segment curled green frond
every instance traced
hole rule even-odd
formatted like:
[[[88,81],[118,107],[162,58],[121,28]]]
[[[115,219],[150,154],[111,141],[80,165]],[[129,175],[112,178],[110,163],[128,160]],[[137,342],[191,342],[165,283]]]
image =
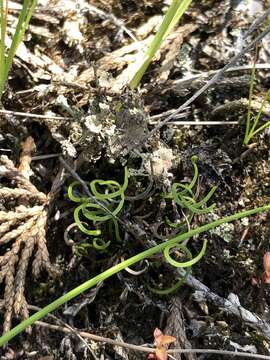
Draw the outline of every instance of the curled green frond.
[[[202,248],[198,255],[190,260],[183,262],[179,262],[171,258],[170,254],[170,250],[173,248],[180,249],[185,252],[185,253],[190,254],[190,252],[184,244],[179,244],[179,243],[171,245],[169,245],[164,249],[163,253],[165,258],[167,262],[173,266],[178,268],[179,267],[183,268],[190,267],[197,263],[203,256],[205,253],[207,244],[207,240],[204,240]]]
[[[93,247],[92,244],[84,243],[82,243],[75,248],[75,252],[76,256],[80,257],[84,257],[85,255],[85,258],[88,254],[88,249]]]
[[[89,235],[96,236],[98,236],[102,233],[101,232],[100,230],[94,230],[88,229],[83,225],[84,221],[81,221],[79,215],[84,206],[88,204],[84,203],[83,204],[77,207],[74,212],[74,218],[75,222],[80,230],[86,234]]]
[[[178,228],[183,225],[184,225],[184,222],[172,222],[166,215],[165,217],[165,221],[167,225],[174,229]]]
[[[111,241],[106,242],[102,239],[97,237],[103,233],[98,227],[101,227],[104,223],[108,222],[109,232],[110,236],[114,235],[117,241],[120,241],[119,226],[115,218],[122,209],[124,204],[125,198],[124,193],[128,185],[128,169],[125,167],[124,180],[123,185],[120,185],[117,181],[111,180],[99,180],[101,179],[94,180],[88,184],[92,197],[98,201],[96,202],[84,195],[81,195],[76,187],[81,184],[78,182],[74,182],[68,186],[68,196],[70,200],[81,204],[74,210],[74,220],[80,230],[86,234],[95,237],[93,240],[93,247],[97,250],[103,251],[110,245]],[[101,205],[106,205],[110,213],[106,212]],[[89,229],[85,224],[86,220],[90,221]]]
[[[197,165],[198,157],[194,154],[191,159],[193,166],[194,170],[194,174],[192,180],[190,184],[174,183],[172,186],[172,197],[176,204],[180,205],[182,209],[187,209],[193,214],[201,214],[210,212],[215,208],[215,203],[208,207],[205,207],[207,202],[208,202],[216,190],[216,186],[212,187],[208,193],[202,200],[198,201],[196,200],[196,196],[192,190],[196,184],[199,176],[198,167]]]
[[[109,220],[113,218],[111,214],[105,214],[104,210],[98,204],[94,203],[86,203],[86,202],[81,205],[83,214],[87,219],[92,221],[95,222],[104,222]],[[121,195],[121,200],[118,204],[116,208],[112,210],[111,207],[112,206],[108,207],[111,211],[114,216],[116,216],[121,210],[123,206],[124,202],[124,197],[125,196]],[[96,209],[91,211],[88,210],[89,208]]]
[[[199,177],[199,172],[197,163],[199,158],[194,154],[191,159],[194,171],[193,177],[190,183],[186,184],[180,183],[174,183],[172,186],[172,190],[167,199],[173,199],[175,203],[181,207],[181,210],[186,210],[185,219],[179,222],[171,222],[168,217],[165,217],[165,221],[171,228],[178,229],[180,234],[186,231],[194,216],[194,215],[207,213],[213,210],[215,206],[215,203],[207,207],[207,203],[213,195],[217,187],[212,187],[205,197],[199,201],[197,200],[196,195],[193,189],[196,185]],[[172,245],[165,246],[163,253],[165,259],[171,266],[178,267],[188,268],[191,272],[191,267],[201,259],[205,254],[207,242],[204,240],[202,248],[197,256],[193,258],[192,254],[185,244],[181,244],[181,241],[180,241]],[[179,288],[185,279],[181,279],[168,289],[156,289],[149,286],[147,287],[154,293],[161,295],[167,295]],[[184,262],[178,262],[171,257],[170,253],[172,249],[176,249],[180,250],[187,256],[189,260]]]
[[[79,181],[74,181],[69,185],[67,193],[70,200],[74,202],[83,202],[88,200],[87,196],[78,196],[74,195],[74,187],[78,185],[81,185]]]
[[[155,294],[165,296],[163,295],[168,295],[173,293],[180,288],[180,287],[185,281],[188,275],[191,271],[191,268],[190,268],[186,271],[185,275],[174,284],[170,287],[166,289],[159,289],[152,287],[148,285],[147,286],[148,289]]]
[[[198,160],[198,156],[197,155],[193,155],[191,158],[191,160],[194,170],[194,175],[192,180],[189,186],[190,189],[192,189],[196,183],[198,179],[199,175],[198,167],[197,164]]]
[[[191,271],[191,267],[189,267],[186,272],[185,275],[174,284],[168,288],[166,289],[160,289],[154,288],[148,285],[147,286],[150,291],[158,295],[168,295],[175,292],[185,281],[187,277],[190,273]],[[192,255],[188,248],[187,247],[182,245],[182,250],[185,254],[190,260],[192,259]]]
[[[90,184],[90,188],[92,193],[97,199],[102,200],[107,200],[112,199],[119,196],[122,196],[127,188],[128,184],[128,171],[127,167],[125,167],[124,180],[124,182],[122,186],[116,181],[112,180],[105,180],[107,181],[96,179],[98,180],[93,180]],[[103,193],[99,192],[97,188],[98,186],[101,187],[105,186],[105,190]]]
[[[101,251],[105,250],[110,244],[112,242],[110,241],[105,242],[103,239],[99,238],[94,238],[92,244],[93,244],[93,248],[97,250]]]

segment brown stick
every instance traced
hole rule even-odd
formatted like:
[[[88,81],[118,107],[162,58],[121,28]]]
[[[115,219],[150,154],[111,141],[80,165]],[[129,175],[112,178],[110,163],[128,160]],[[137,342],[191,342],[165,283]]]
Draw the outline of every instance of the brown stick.
[[[35,145],[34,140],[31,136],[28,136],[25,141],[21,143],[22,150],[21,152],[20,159],[20,163],[18,167],[18,171],[20,171],[23,176],[29,180],[29,179],[31,175],[31,170],[30,166],[32,159],[32,154],[35,149]]]

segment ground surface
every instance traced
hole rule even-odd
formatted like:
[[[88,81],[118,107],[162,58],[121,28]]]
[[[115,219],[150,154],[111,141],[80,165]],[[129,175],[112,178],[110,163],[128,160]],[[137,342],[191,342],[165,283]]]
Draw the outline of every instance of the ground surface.
[[[32,135],[36,149],[32,155],[57,154],[51,158],[33,158],[31,180],[38,190],[48,194],[57,175],[61,172],[60,153],[85,182],[98,179],[123,181],[125,164],[129,170],[128,198],[118,216],[124,225],[120,225],[121,243],[113,239],[107,251],[99,252],[90,247],[92,239],[84,233],[72,229],[69,234],[75,243],[71,244],[63,238],[66,228],[74,222],[73,213],[76,204],[68,199],[67,189],[73,178],[68,172],[50,203],[46,229],[47,246],[51,262],[59,271],[54,276],[43,270],[38,279],[34,279],[30,270],[26,273],[25,296],[28,304],[42,307],[69,290],[111,266],[171,236],[177,231],[167,226],[166,215],[174,222],[184,214],[164,194],[169,193],[173,182],[189,183],[193,177],[192,155],[197,155],[200,176],[196,190],[197,198],[202,199],[214,184],[218,187],[208,204],[216,202],[216,208],[209,213],[196,215],[189,226],[195,227],[229,214],[270,203],[269,127],[251,140],[256,143],[248,152],[243,144],[251,68],[239,68],[229,73],[188,108],[184,117],[175,121],[175,125],[165,126],[146,142],[139,142],[164,117],[163,113],[177,108],[208,80],[211,72],[224,66],[243,46],[243,36],[256,17],[269,6],[269,1],[194,1],[178,27],[169,37],[142,80],[140,91],[133,93],[125,86],[139,51],[146,46],[167,7],[167,1],[99,0],[95,1],[43,0],[34,15],[24,44],[20,47],[11,72],[8,87],[3,98],[3,107],[8,110],[48,116],[40,119],[28,116],[0,115],[0,153],[7,156],[17,165],[20,159],[21,142]],[[226,313],[215,304],[206,301],[198,302],[191,287],[184,284],[174,294],[160,296],[150,291],[149,287],[167,288],[177,280],[174,269],[159,256],[149,260],[147,271],[136,276],[125,271],[109,279],[94,291],[87,292],[54,313],[57,317],[77,329],[135,344],[152,344],[154,328],[158,327],[178,339],[177,347],[240,350],[268,354],[270,343],[264,334],[248,326],[238,317]],[[192,269],[192,275],[225,299],[231,293],[237,295],[242,306],[269,322],[269,290],[266,284],[252,285],[252,279],[263,275],[263,256],[269,249],[270,229],[268,212],[228,225],[190,240],[187,246],[194,255],[201,250],[201,240],[208,239],[207,253]],[[98,359],[145,359],[147,355],[89,341],[90,351],[76,335],[68,335],[40,326],[34,326],[31,334],[23,334],[14,339],[2,353],[2,359],[92,359],[94,355]],[[259,44],[257,64],[265,64],[258,72],[252,112],[257,111],[269,86],[269,35]],[[199,121],[222,121],[224,125],[182,126],[178,120]],[[252,65],[254,57],[254,51],[244,55],[235,66]],[[11,28],[17,15],[15,2],[11,2],[10,23]],[[219,359],[217,355],[196,355],[201,359]],[[251,41],[265,25],[249,35],[246,42]],[[112,233],[104,229],[104,241],[111,240]],[[261,121],[270,116],[267,105]],[[0,202],[1,210],[8,211],[10,206]],[[62,116],[70,119],[54,120],[49,116]],[[1,245],[1,256],[9,249]],[[6,178],[0,177],[1,184],[6,186]],[[195,355],[189,355],[186,359],[196,359]],[[126,230],[127,225],[131,226],[132,232]],[[146,264],[139,264],[136,271]],[[55,323],[51,318],[44,321]]]

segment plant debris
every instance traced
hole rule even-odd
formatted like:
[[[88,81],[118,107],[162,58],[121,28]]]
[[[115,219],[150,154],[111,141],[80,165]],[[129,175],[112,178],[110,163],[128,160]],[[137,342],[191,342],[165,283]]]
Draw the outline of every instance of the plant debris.
[[[148,248],[162,243],[177,233],[179,223],[185,231],[228,215],[270,202],[270,146],[269,127],[255,135],[248,147],[243,144],[248,107],[255,117],[269,88],[269,34],[260,42],[257,51],[246,52],[220,79],[162,127],[156,128],[188,100],[232,59],[268,27],[267,16],[263,24],[256,23],[262,14],[269,15],[269,0],[235,1],[218,2],[213,0],[193,1],[179,23],[165,40],[143,77],[138,91],[130,91],[128,83],[171,2],[166,0],[39,0],[23,42],[19,47],[10,72],[0,111],[0,233],[1,331],[5,332],[14,324],[29,316],[30,303],[41,308],[85,281],[126,259]],[[1,359],[29,358],[46,359],[147,359],[147,353],[135,352],[116,343],[96,342],[86,337],[84,343],[77,334],[86,332],[138,345],[153,344],[153,332],[157,348],[152,348],[152,358],[162,360],[169,358],[168,341],[180,349],[209,348],[269,355],[270,347],[269,253],[270,217],[269,212],[222,226],[187,241],[192,256],[200,252],[202,241],[208,243],[204,257],[195,265],[175,294],[160,295],[150,290],[153,283],[155,289],[167,289],[185,274],[183,269],[173,270],[160,254],[129,268],[82,295],[57,312],[58,324],[51,317],[45,318],[46,324],[33,326],[32,335],[23,333],[12,341],[0,354]],[[79,231],[74,222],[74,202],[68,201],[68,190],[75,172],[87,185],[96,180],[96,190],[102,193],[105,188],[101,181],[123,183],[123,166],[128,169],[129,176],[123,209],[116,215],[119,219],[119,241],[114,241],[114,226],[102,229],[101,241],[111,244],[100,252],[93,248],[93,237]],[[198,160],[198,179],[192,191],[183,195],[190,205],[199,203],[214,185],[218,187],[212,197],[217,206],[209,214],[199,213],[190,219],[170,196],[174,182],[180,190],[192,182],[194,171],[190,159],[195,156]],[[21,5],[20,0],[8,0],[7,44],[11,42]],[[255,57],[256,80],[252,101],[249,105],[249,89]],[[186,261],[188,256],[180,249],[171,249],[170,256],[177,261]],[[265,103],[258,126],[268,122],[270,114],[269,103]],[[193,354],[172,354],[175,358],[194,360],[200,357]],[[74,187],[74,196],[87,196],[81,184]],[[92,223],[85,216],[86,226],[101,227],[100,222]],[[119,205],[117,197],[109,204],[112,210]],[[74,330],[63,331],[68,323]],[[204,359],[212,359],[214,355],[204,354]],[[115,191],[112,183],[106,193]],[[63,169],[63,162],[69,165]]]

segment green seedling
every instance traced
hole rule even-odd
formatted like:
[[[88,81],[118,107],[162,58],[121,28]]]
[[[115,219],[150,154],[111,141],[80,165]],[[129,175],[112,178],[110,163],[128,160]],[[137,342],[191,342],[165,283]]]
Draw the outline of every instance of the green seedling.
[[[244,145],[248,145],[251,139],[257,134],[265,129],[270,126],[270,119],[269,119],[262,125],[258,126],[258,124],[262,116],[265,106],[267,103],[269,99],[270,93],[270,89],[265,93],[264,97],[258,112],[255,116],[252,116],[252,99],[254,91],[256,76],[255,71],[256,73],[255,61],[253,66],[252,71],[249,90],[249,96],[248,111],[246,121],[246,125],[244,141]]]
[[[109,232],[111,236],[115,235],[116,240],[120,241],[119,225],[115,218],[123,208],[125,198],[124,194],[128,184],[128,171],[125,167],[124,181],[122,187],[117,181],[111,180],[94,180],[89,183],[89,189],[92,195],[98,202],[94,202],[90,199],[88,197],[75,195],[76,191],[74,188],[81,184],[77,181],[73,182],[68,188],[68,196],[70,200],[81,204],[74,210],[74,220],[80,230],[84,233],[93,237],[92,244],[93,248],[97,250],[103,251],[109,246],[111,242],[110,240],[106,242],[100,237],[102,233],[98,227],[103,224],[108,223]],[[105,213],[105,210],[97,203],[100,202],[106,206],[111,212],[111,214]],[[85,222],[90,220],[94,227],[94,229],[85,227]]]
[[[93,237],[92,244],[87,246],[103,252],[110,244],[110,240],[106,242],[100,238],[101,232],[97,227],[108,221],[111,236],[113,235],[112,226],[114,226],[114,232],[117,240],[120,241],[119,227],[117,221],[114,217],[120,212],[123,207],[125,199],[124,193],[128,185],[128,171],[125,167],[124,181],[122,186],[117,182],[113,180],[94,180],[88,184],[90,192],[96,200],[105,202],[112,215],[105,213],[104,209],[87,197],[75,195],[78,191],[77,186],[81,184],[75,181],[68,187],[68,195],[71,200],[81,204],[74,210],[74,220],[80,230],[84,233]],[[194,175],[190,184],[174,183],[172,187],[172,193],[165,197],[174,200],[177,205],[188,211],[186,218],[190,222],[195,214],[200,214],[212,211],[216,204],[206,207],[206,203],[212,196],[217,187],[213,187],[207,195],[200,201],[196,201],[196,196],[193,190],[198,180],[199,174],[197,163],[198,157],[193,155],[191,159],[194,170]],[[206,249],[206,242],[198,255],[193,260],[191,253],[185,244],[180,244],[175,247],[182,252],[188,257],[189,261],[182,263],[176,261],[171,258],[170,252],[170,248],[163,252],[167,262],[176,267],[185,267],[189,268],[202,258]],[[176,284],[167,289],[160,290],[147,286],[151,291],[160,295],[166,295],[178,289],[185,280],[185,278],[179,280]],[[171,224],[171,226],[179,228],[179,233],[182,229],[186,229],[185,224]],[[94,228],[86,228],[85,223],[90,220]],[[85,253],[85,247],[80,246],[80,253],[77,248],[79,254]],[[102,193],[98,190],[102,188]]]
[[[180,232],[186,231],[187,226],[186,221],[190,224],[194,216],[197,214],[210,213],[215,207],[215,203],[208,207],[207,208],[207,203],[213,195],[216,189],[215,185],[202,200],[197,201],[194,188],[197,183],[199,175],[198,167],[197,164],[198,158],[195,154],[191,159],[193,165],[194,173],[192,180],[189,184],[177,183],[173,183],[171,193],[164,198],[172,199],[181,209],[185,209],[187,212],[185,215],[185,222],[173,223],[166,217],[166,221],[169,226],[175,229],[179,229]],[[174,267],[186,267],[187,269],[185,277],[177,281],[174,285],[167,289],[156,289],[149,286],[148,287],[151,291],[159,295],[167,295],[177,290],[185,281],[186,276],[190,273],[192,266],[202,258],[206,250],[206,243],[205,241],[202,248],[197,256],[193,259],[192,254],[185,244],[179,244],[173,248],[180,251],[185,254],[189,261],[185,262],[178,262],[171,258],[170,253],[171,247],[169,246],[164,251],[165,260]]]
[[[142,60],[139,65],[130,83],[130,86],[133,90],[137,87],[141,79],[151,62],[156,53],[159,49],[162,43],[175,26],[185,12],[189,6],[192,0],[173,0],[166,14],[165,15],[161,25],[159,29],[149,47],[144,55]]]
[[[32,16],[34,10],[37,4],[37,0],[24,0],[22,4],[22,8],[20,12],[15,32],[13,36],[11,45],[9,49],[6,48],[6,34],[7,28],[8,6],[8,0],[0,0],[0,25],[1,29],[0,50],[0,102],[2,97],[8,77],[8,74],[12,64],[13,59],[16,53],[17,49],[19,45],[23,40],[24,35],[29,23]]]
[[[76,256],[81,257],[85,257],[89,254],[88,253],[89,248],[92,248],[92,245],[87,243],[82,243],[80,244],[76,247],[75,252]]]

